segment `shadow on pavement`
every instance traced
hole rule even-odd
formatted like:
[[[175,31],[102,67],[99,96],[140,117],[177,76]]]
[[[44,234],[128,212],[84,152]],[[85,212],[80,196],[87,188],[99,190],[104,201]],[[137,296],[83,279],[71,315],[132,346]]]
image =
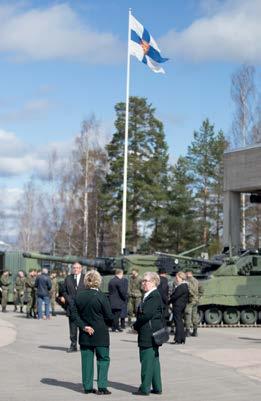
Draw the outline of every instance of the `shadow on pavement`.
[[[63,387],[76,392],[83,393],[82,383],[75,383],[49,378],[41,378],[41,383],[49,385]],[[126,384],[118,382],[108,381],[108,386],[115,389],[131,393],[132,392],[137,391],[137,387],[136,387]]]
[[[42,378],[41,381],[41,383],[49,385],[63,387],[76,392],[83,393],[82,383],[75,383],[64,381],[59,380],[51,378]]]
[[[123,383],[111,381],[108,381],[108,386],[115,389],[127,392],[132,392],[137,391],[138,387],[137,385],[136,387]]]
[[[37,348],[46,349],[55,350],[62,351],[66,351],[67,349],[66,347],[54,346],[41,345]]]
[[[243,337],[238,337],[239,339],[246,340],[255,341],[257,343],[261,343],[261,338],[257,338]]]
[[[123,339],[119,341],[132,343],[137,343],[137,340],[131,340]]]

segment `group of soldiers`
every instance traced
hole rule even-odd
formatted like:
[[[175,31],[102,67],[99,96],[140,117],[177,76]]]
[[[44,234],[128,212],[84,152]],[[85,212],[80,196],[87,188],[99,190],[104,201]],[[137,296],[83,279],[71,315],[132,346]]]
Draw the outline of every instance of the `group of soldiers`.
[[[27,275],[21,270],[18,273],[14,283],[13,295],[14,309],[14,313],[20,310],[20,314],[24,312],[23,308],[26,303],[26,318],[37,318],[37,301],[36,290],[35,285],[36,277],[41,274],[41,270],[31,269]],[[2,275],[0,279],[0,289],[2,297],[1,302],[2,312],[7,312],[7,307],[8,299],[12,282],[11,273],[7,270],[5,270]],[[52,284],[52,287],[50,291],[50,300],[53,317],[56,315],[56,297],[58,293],[58,288],[57,273],[53,271],[50,276]]]

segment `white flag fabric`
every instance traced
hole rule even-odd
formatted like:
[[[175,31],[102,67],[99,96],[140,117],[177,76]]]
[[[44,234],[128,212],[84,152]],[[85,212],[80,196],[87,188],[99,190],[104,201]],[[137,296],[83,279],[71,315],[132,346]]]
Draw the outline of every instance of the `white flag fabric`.
[[[153,71],[157,73],[165,73],[164,69],[162,68],[161,64],[167,61],[169,59],[161,57],[160,51],[155,41],[148,31],[144,28],[142,24],[137,21],[131,14],[130,16],[130,31],[131,29],[129,48],[130,54],[138,58],[138,60],[146,64]]]

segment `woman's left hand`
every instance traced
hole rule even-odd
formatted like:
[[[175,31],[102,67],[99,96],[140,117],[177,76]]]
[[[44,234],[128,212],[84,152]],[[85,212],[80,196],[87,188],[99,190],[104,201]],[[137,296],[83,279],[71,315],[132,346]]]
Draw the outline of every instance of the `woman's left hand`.
[[[90,335],[93,335],[94,333],[94,329],[90,326],[85,326],[83,330],[85,332]]]

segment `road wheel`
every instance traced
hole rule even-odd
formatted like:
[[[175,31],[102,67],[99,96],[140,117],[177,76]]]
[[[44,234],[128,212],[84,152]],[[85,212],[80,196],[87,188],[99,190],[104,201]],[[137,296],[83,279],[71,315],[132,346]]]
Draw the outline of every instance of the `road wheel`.
[[[204,317],[204,312],[202,310],[198,310],[197,314],[198,318],[197,317],[198,325],[203,323]]]
[[[222,313],[220,309],[217,308],[219,307],[211,307],[205,311],[205,320],[207,324],[214,325],[220,324],[220,323],[222,319]]]
[[[240,312],[237,308],[231,307],[230,307],[226,309],[223,314],[223,319],[224,323],[232,325],[234,325],[238,323],[240,319]]]
[[[252,308],[248,307],[241,311],[241,321],[243,324],[250,325],[255,324],[257,320],[257,311]]]

